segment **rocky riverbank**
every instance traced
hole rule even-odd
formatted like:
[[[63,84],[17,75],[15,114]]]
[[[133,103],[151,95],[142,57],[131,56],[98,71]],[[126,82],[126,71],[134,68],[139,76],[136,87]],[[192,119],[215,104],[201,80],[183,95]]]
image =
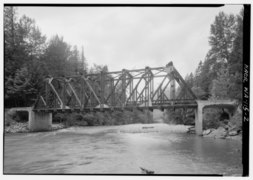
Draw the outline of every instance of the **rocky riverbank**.
[[[237,127],[238,126],[233,125],[230,123],[226,124],[228,125],[221,126],[216,129],[212,128],[204,130],[203,133],[203,137],[215,138],[222,139],[227,139],[242,140],[242,133],[241,128]],[[189,127],[187,133],[195,134],[195,127]]]
[[[28,123],[26,122],[12,122],[14,123],[9,124],[11,125],[5,126],[4,131],[6,133],[26,133],[30,132],[29,128],[28,127]],[[60,129],[66,128],[64,124],[59,123],[57,124],[52,124],[52,126],[51,131],[52,131]]]
[[[28,125],[28,123],[17,122],[13,123],[9,124],[11,125],[5,126],[4,131],[6,133],[25,133],[29,132]]]
[[[237,129],[233,129],[221,127],[220,127],[216,129],[208,129],[204,131],[203,132],[203,137],[207,137],[223,139],[230,139],[241,140],[242,138],[241,130]]]

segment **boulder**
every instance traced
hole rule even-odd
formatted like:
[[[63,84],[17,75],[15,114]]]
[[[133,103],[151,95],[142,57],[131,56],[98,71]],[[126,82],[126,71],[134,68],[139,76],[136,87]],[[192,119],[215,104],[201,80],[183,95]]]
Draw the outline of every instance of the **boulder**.
[[[227,131],[224,129],[226,128],[220,127],[218,129],[214,130],[209,134],[206,136],[211,137],[224,139],[227,135]]]
[[[225,125],[224,128],[225,130],[229,130],[230,126],[229,125]]]
[[[203,136],[208,135],[213,131],[210,129],[205,130],[203,132]]]
[[[194,134],[195,134],[195,127],[193,126],[191,127],[189,127],[187,133]]]
[[[235,136],[239,134],[238,131],[232,130],[234,131],[231,131],[227,134],[230,136]]]

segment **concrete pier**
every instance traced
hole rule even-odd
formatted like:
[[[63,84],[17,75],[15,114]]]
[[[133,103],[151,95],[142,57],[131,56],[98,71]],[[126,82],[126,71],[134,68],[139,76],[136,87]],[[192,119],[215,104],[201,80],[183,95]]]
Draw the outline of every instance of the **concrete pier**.
[[[147,121],[145,122],[149,123],[153,123],[153,112],[149,110],[144,110],[144,111]]]
[[[31,111],[29,114],[29,129],[32,131],[42,131],[51,130],[52,124],[52,113],[39,112],[35,112]]]
[[[19,107],[17,108],[11,108],[11,110],[13,110],[17,112],[24,112],[24,111],[28,112],[28,126],[29,130],[34,131],[44,131],[51,130],[52,124],[52,113],[46,112],[35,112],[33,111],[33,107]]]
[[[198,106],[198,108],[194,110],[195,114],[195,130],[197,135],[202,135],[203,133],[203,108],[199,108]]]

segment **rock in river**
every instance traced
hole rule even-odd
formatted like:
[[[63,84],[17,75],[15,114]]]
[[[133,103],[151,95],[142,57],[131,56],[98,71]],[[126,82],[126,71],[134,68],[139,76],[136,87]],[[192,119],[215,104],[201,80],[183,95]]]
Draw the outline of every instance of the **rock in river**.
[[[202,134],[207,137],[220,138],[225,138],[227,136],[227,132],[223,127],[219,127],[219,128],[214,130],[208,134]]]
[[[235,136],[239,134],[238,131],[231,131],[227,134],[230,136]]]

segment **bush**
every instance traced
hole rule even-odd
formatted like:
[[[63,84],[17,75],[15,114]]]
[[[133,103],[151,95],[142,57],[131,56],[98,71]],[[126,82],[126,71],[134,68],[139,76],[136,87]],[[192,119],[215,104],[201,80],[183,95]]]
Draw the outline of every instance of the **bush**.
[[[53,122],[58,122],[59,123],[66,122],[67,118],[65,113],[55,113],[57,114],[53,114]]]
[[[20,111],[16,112],[17,116],[15,117],[15,121],[18,122],[28,122],[29,120],[29,113],[26,111]]]
[[[67,126],[71,126],[78,125],[83,126],[87,125],[87,123],[84,119],[84,115],[82,113],[78,113],[74,112],[72,113],[57,113],[53,115],[53,122],[63,123]]]
[[[183,115],[184,112],[180,109],[172,110],[174,109],[167,109],[164,113],[165,116],[163,120],[164,120],[165,123],[170,124],[184,124],[183,119],[184,118]]]
[[[234,117],[233,115],[230,121],[230,123],[232,126],[236,126],[236,128],[241,130],[242,128],[242,113],[237,111],[234,115]]]
[[[98,120],[97,117],[90,113],[87,113],[83,115],[83,119],[87,124],[88,126],[92,126],[97,124]]]
[[[16,111],[12,110],[7,110],[5,113],[5,119],[4,123],[5,121],[5,126],[9,126],[16,121],[15,120],[15,119],[17,115]]]
[[[132,112],[130,111],[116,111],[112,112],[104,111],[106,112],[86,113],[57,113],[53,115],[53,120],[54,122],[58,122],[65,123],[66,126],[71,126],[78,125],[82,126],[109,125],[120,125],[134,123],[151,123],[153,122],[148,122],[147,119],[146,114],[143,112],[137,110],[137,109]]]
[[[221,110],[213,108],[206,108],[205,110],[204,108],[203,119],[203,129],[217,128],[223,123],[220,120]]]
[[[114,125],[116,121],[117,120],[113,117],[111,112],[105,112],[104,115],[104,125]]]
[[[124,113],[119,111],[115,111],[111,114],[112,116],[112,118],[114,125],[120,125],[125,124],[125,120],[123,116],[125,116],[122,114]]]
[[[18,112],[12,109],[8,110],[5,113],[5,126],[9,126],[14,123],[17,122],[28,122],[29,118],[28,116],[29,116],[28,112],[24,111],[20,111]]]
[[[131,123],[152,123],[155,121],[149,121],[149,119],[150,118],[146,117],[150,115],[147,115],[145,111],[141,111],[136,109],[135,108],[133,112],[131,112],[131,114],[128,119],[128,121],[131,121]]]
[[[86,120],[85,122],[83,116],[81,113],[77,113],[73,112],[75,113],[70,113],[67,115],[67,119],[65,124],[67,125],[65,126],[86,126],[87,124]]]
[[[184,120],[184,125],[195,125],[195,118],[191,117],[186,117],[185,122]]]

